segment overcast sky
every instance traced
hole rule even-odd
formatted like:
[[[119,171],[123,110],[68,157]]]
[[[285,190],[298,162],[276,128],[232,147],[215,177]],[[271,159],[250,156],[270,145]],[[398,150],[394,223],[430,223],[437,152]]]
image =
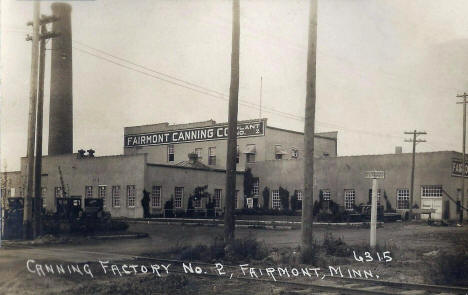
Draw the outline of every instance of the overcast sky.
[[[404,131],[417,129],[427,131],[427,143],[418,144],[418,151],[461,150],[462,109],[455,96],[468,90],[468,0],[319,0],[318,11],[317,99],[317,131],[338,131],[338,154],[344,155],[393,153],[396,145],[403,146],[403,152],[411,152],[411,145],[404,142]],[[123,150],[123,127],[161,122],[182,123],[213,119],[219,122],[227,121],[227,95],[229,91],[231,42],[231,0],[97,0],[93,1],[70,1],[72,6],[73,56],[74,150],[94,148],[97,155],[121,154]],[[268,117],[268,125],[302,131],[305,99],[308,8],[307,0],[241,0],[240,106],[239,120],[259,117],[260,77],[263,77],[262,117]],[[19,170],[19,158],[26,155],[26,143],[31,45],[24,39],[30,28],[25,25],[32,18],[32,1],[1,0],[1,169]],[[47,154],[50,58],[48,54],[45,88],[44,150]],[[41,1],[41,14],[50,14],[50,1]]]

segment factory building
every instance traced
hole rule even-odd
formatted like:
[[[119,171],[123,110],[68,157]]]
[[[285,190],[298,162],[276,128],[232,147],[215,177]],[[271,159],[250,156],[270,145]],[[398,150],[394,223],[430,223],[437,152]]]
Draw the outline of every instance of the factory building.
[[[167,123],[130,127],[124,128],[124,155],[148,154],[148,162],[172,165],[186,159],[188,153],[194,152],[198,155],[201,162],[209,167],[219,169],[225,169],[227,149],[227,123],[217,123],[212,120],[187,124],[177,124],[171,125]],[[303,133],[269,126],[266,119],[238,121],[237,170],[243,171],[248,164],[278,159],[289,159],[298,160],[303,159],[304,146]],[[317,133],[315,137],[315,157],[337,157],[337,132],[329,132],[327,133]]]
[[[78,196],[82,198],[96,197],[105,199],[105,208],[114,216],[143,217],[141,201],[145,192],[149,193],[151,213],[160,214],[169,200],[173,201],[175,209],[186,210],[189,206],[189,198],[197,187],[207,186],[207,192],[216,199],[216,208],[222,210],[224,206],[225,168],[227,144],[227,124],[210,121],[172,125],[164,123],[124,128],[123,155],[95,157],[93,151],[85,156],[84,152],[45,156],[43,160],[42,177],[44,204],[49,211],[55,211],[55,199],[63,194],[61,190],[64,186],[68,196]],[[269,206],[275,210],[281,207],[279,192],[280,187],[289,191],[291,195],[295,192],[300,200],[303,195],[303,172],[304,158],[303,133],[269,126],[266,119],[238,121],[237,208],[263,206],[263,189],[269,188]],[[384,171],[386,177],[379,182],[379,203],[387,210],[395,210],[403,214],[409,209],[411,155],[397,150],[395,154],[350,156],[338,157],[337,152],[337,132],[316,133],[315,140],[315,163],[314,196],[322,196],[325,201],[332,200],[346,210],[352,210],[357,206],[368,203],[371,192],[371,180],[364,178],[365,171],[376,170]],[[460,197],[461,155],[456,152],[443,151],[416,154],[416,172],[413,204],[419,208],[436,210],[431,218],[456,220],[458,214]],[[10,195],[22,196],[25,178],[26,159],[22,158],[21,172],[8,173]],[[251,192],[243,192],[244,173],[249,167],[255,179]],[[202,200],[193,207],[202,209],[206,207],[207,200]]]
[[[369,204],[372,189],[372,180],[365,178],[365,172],[375,170],[384,172],[384,179],[379,179],[378,203],[388,210],[394,209],[402,214],[409,210],[411,164],[412,154],[398,152],[394,154],[350,156],[318,158],[315,162],[314,187],[314,196],[322,196],[325,201],[332,200],[346,210],[351,210],[362,204]],[[417,153],[416,158],[413,204],[422,209],[435,209],[435,213],[430,217],[434,219],[456,220],[460,209],[457,205],[461,198],[461,154],[453,151]],[[303,192],[304,162],[287,160],[277,161],[272,160],[250,165],[253,175],[259,178],[255,190],[260,195],[266,186],[271,194],[269,203],[272,208],[280,208],[279,187],[286,189],[292,194],[296,191],[300,199]],[[465,199],[465,207],[468,207],[468,200]],[[422,215],[426,219],[429,215]]]

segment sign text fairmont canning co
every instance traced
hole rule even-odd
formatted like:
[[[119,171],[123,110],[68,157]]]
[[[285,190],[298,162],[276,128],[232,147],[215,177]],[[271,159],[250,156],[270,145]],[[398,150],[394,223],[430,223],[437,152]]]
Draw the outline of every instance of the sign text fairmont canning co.
[[[124,138],[124,146],[129,147],[155,145],[201,141],[227,139],[228,133],[228,124],[222,124],[224,125],[211,126],[179,130],[175,130],[141,134],[125,135]],[[237,136],[240,137],[263,136],[265,133],[265,126],[264,121],[252,121],[250,122],[240,122],[237,126]]]

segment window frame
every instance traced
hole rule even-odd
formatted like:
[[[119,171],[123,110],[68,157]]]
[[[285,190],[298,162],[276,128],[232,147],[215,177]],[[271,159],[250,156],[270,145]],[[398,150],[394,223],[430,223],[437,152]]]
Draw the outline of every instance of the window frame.
[[[222,204],[222,189],[215,189],[214,191],[214,195],[213,199],[215,204],[215,208],[220,209]]]
[[[442,198],[443,194],[443,186],[441,185],[421,185],[421,198]],[[427,196],[425,193],[425,192],[429,194]],[[438,192],[440,189],[440,193]]]
[[[216,165],[216,147],[208,147],[208,165]]]
[[[175,160],[175,149],[174,144],[169,144],[167,147],[167,161],[170,162],[174,162]]]
[[[344,206],[346,211],[353,211],[354,209],[355,201],[356,197],[356,193],[355,189],[345,189],[344,192]],[[348,193],[353,193],[351,194],[346,194]]]
[[[112,187],[111,197],[112,199],[112,207],[115,208],[120,208],[121,189],[120,185],[115,185],[113,186]]]
[[[93,195],[94,191],[93,193],[94,190],[92,185],[86,185],[85,188],[85,198],[93,198]]]
[[[184,191],[184,187],[175,187],[174,190],[174,207],[175,209],[179,209],[183,208]],[[178,197],[180,197],[179,201],[178,198]],[[179,207],[178,205],[179,202]],[[178,191],[179,189],[179,193]]]
[[[134,185],[127,185],[127,208],[136,208],[136,186]]]
[[[396,209],[399,210],[406,210],[410,209],[410,203],[409,205],[410,199],[410,190],[407,188],[400,188],[396,190]],[[405,200],[406,202],[406,206],[404,206],[408,208],[401,208],[400,204],[404,202]],[[401,194],[401,192],[404,192],[405,190],[405,194]]]
[[[279,191],[279,189],[276,189],[271,191],[271,203],[272,209],[281,209],[281,201]]]
[[[162,186],[158,185],[153,185],[152,187],[151,196],[151,200],[150,205],[151,203],[151,208],[161,208],[162,190]]]

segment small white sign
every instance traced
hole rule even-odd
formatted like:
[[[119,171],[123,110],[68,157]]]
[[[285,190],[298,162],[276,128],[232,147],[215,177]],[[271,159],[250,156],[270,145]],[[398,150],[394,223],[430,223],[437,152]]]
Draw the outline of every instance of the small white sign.
[[[366,171],[366,173],[365,178],[378,179],[382,179],[386,176],[385,175],[384,171]]]

